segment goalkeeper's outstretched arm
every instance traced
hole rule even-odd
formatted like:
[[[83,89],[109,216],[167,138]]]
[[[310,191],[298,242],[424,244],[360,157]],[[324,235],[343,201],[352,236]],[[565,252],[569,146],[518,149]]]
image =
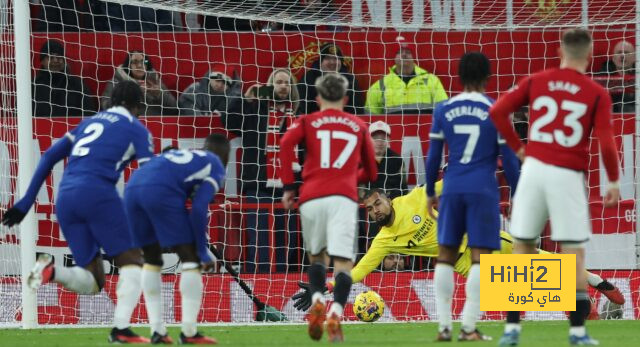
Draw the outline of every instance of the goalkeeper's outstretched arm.
[[[376,269],[381,263],[385,257],[391,253],[389,249],[374,239],[374,240],[371,246],[360,261],[359,261],[351,271],[352,282],[355,283],[361,282],[365,277]],[[333,286],[334,282],[332,280],[328,286],[331,289]]]

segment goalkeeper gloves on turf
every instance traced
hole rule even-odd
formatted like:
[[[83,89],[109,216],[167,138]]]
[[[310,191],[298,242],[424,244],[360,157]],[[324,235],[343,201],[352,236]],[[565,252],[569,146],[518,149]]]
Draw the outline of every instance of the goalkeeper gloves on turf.
[[[12,207],[5,212],[2,218],[2,224],[10,227],[16,224],[18,224],[23,220],[26,215],[26,213],[22,211],[15,207]]]
[[[294,301],[293,307],[300,311],[307,311],[310,307],[312,303],[311,300],[312,300],[311,285],[305,282],[298,282],[298,285],[303,291],[296,294],[291,297]],[[322,289],[325,293],[331,290],[326,286]]]

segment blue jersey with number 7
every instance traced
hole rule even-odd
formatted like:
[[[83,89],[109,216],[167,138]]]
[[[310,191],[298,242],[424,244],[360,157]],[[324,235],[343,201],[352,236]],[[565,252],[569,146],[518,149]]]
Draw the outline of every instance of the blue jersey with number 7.
[[[477,92],[465,92],[437,105],[434,111],[432,127],[430,133],[430,146],[427,163],[427,189],[429,194],[429,186],[435,184],[438,169],[442,154],[443,143],[446,142],[448,149],[448,164],[442,194],[463,193],[475,193],[497,195],[498,191],[498,186],[496,178],[497,161],[499,154],[503,154],[506,175],[516,175],[514,179],[508,179],[509,182],[517,182],[518,161],[514,154],[500,138],[496,129],[489,116],[489,109],[494,101],[485,95]]]

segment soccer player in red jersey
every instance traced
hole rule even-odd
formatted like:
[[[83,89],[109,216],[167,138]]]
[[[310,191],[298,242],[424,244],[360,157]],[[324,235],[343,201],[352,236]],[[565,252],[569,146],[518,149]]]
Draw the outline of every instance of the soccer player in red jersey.
[[[527,254],[537,253],[535,247],[546,220],[550,217],[552,230],[551,239],[562,243],[562,252],[576,255],[577,276],[576,311],[571,313],[569,339],[572,345],[594,345],[599,344],[585,333],[584,321],[590,310],[590,302],[587,293],[587,280],[584,268],[584,245],[591,237],[591,224],[584,180],[589,161],[589,137],[592,131],[599,141],[601,156],[610,182],[604,200],[605,207],[617,206],[619,198],[619,163],[611,125],[611,99],[607,91],[584,74],[589,64],[592,48],[592,40],[589,32],[583,29],[571,29],[563,33],[560,48],[561,66],[534,74],[520,81],[515,88],[499,99],[490,110],[490,114],[497,128],[509,145],[524,161],[517,189],[514,197],[511,221],[511,233],[514,238],[514,253]],[[529,105],[529,134],[526,150],[510,123],[509,114],[524,105]],[[520,312],[508,312],[504,337],[500,341],[500,345],[518,345]]]
[[[309,336],[318,341],[323,335],[323,324],[326,318],[329,341],[342,342],[343,338],[340,322],[352,283],[351,272],[355,255],[358,203],[357,186],[359,182],[375,181],[377,176],[377,165],[374,148],[366,124],[355,116],[342,111],[348,84],[347,80],[339,74],[331,73],[323,76],[316,81],[320,111],[298,118],[291,126],[281,140],[282,181],[286,190],[281,201],[286,209],[292,208],[296,191],[292,166],[294,158],[294,146],[304,143],[306,153],[299,199],[303,239],[311,264],[308,271],[312,304],[309,314]],[[326,315],[323,293],[326,279],[326,268],[329,264],[329,257],[333,258],[335,280],[334,301]]]

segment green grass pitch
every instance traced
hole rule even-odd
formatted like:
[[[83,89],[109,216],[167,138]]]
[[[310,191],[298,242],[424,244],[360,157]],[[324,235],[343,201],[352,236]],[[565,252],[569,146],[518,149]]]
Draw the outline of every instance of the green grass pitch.
[[[250,326],[207,326],[199,328],[201,332],[217,338],[220,346],[310,346],[329,345],[325,338],[320,342],[311,341],[306,334],[306,325],[252,325]],[[434,323],[373,323],[371,324],[347,324],[343,326],[346,342],[340,346],[422,346],[433,343],[438,326]],[[0,329],[0,346],[89,346],[93,347],[108,346],[107,339],[109,328],[57,328],[53,329],[22,330],[18,329]],[[590,334],[599,340],[602,346],[640,346],[640,321],[610,321],[589,321],[587,326]],[[524,322],[520,346],[541,346],[545,347],[568,346],[568,321],[548,321],[546,322]],[[480,323],[479,328],[486,334],[493,336],[494,340],[489,342],[466,343],[437,343],[443,346],[468,346],[473,345],[496,346],[503,329],[503,323],[499,322]],[[176,340],[179,333],[179,327],[171,327],[169,333]],[[135,327],[135,332],[148,335],[148,327]],[[456,338],[460,326],[456,324],[454,331]]]

